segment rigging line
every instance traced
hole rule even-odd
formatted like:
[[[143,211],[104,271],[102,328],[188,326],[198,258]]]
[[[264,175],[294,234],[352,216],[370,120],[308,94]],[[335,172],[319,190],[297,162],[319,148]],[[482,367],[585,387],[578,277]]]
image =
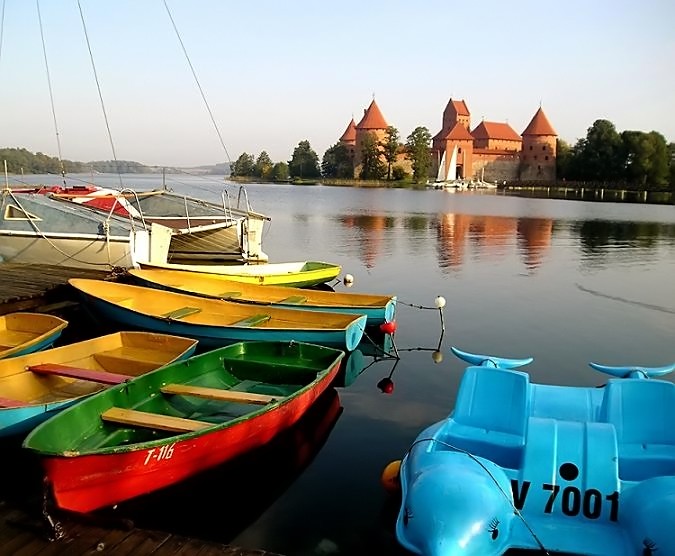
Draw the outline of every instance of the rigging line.
[[[111,147],[114,161],[115,161],[120,184],[120,187],[124,188],[122,181],[119,164],[110,128],[106,110],[103,98],[99,80],[96,69],[85,20],[81,5],[80,0],[77,0],[78,7],[80,14],[84,33],[89,55],[96,84],[104,118],[109,140]]]
[[[219,129],[198,78],[189,56],[178,29],[176,25],[166,1],[167,0],[163,0],[164,5],[184,54],[201,95],[217,134],[224,151],[227,157],[228,163],[232,164],[232,162]]]
[[[54,99],[46,48],[46,43],[44,33],[39,0],[36,0],[36,5],[41,37],[43,54],[45,65],[50,101],[57,145],[59,162],[61,167],[61,174],[63,181],[64,187],[66,186],[65,171],[65,167],[63,162],[62,153],[59,130],[57,122]]]
[[[6,0],[3,0],[2,4],[2,8],[0,18],[0,60],[1,62],[2,54],[3,37],[4,33],[4,17]]]

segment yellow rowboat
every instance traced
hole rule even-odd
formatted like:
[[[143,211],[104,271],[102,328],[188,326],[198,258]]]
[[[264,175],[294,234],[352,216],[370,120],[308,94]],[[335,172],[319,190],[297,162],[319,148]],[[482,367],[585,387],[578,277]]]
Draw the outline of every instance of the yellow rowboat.
[[[365,315],[284,309],[276,307],[237,303],[120,283],[87,279],[70,279],[69,283],[78,290],[85,303],[98,315],[125,328],[146,330],[189,337],[199,340],[201,349],[212,349],[240,341],[252,340],[297,341],[318,344],[350,351],[356,348],[362,338],[367,319]]]
[[[18,312],[0,316],[0,359],[18,356],[39,351],[51,346],[60,336],[64,328],[68,325],[67,321],[53,315],[27,312]]]
[[[113,334],[0,361],[0,436],[8,436],[27,432],[52,415],[86,396],[93,394],[113,384],[119,384],[129,379],[159,368],[169,363],[192,355],[198,343],[193,339],[147,332],[119,332]]]
[[[280,285],[298,287],[307,287],[326,283],[336,278],[341,273],[341,265],[317,261],[301,261],[299,262],[228,265],[188,264],[149,262],[140,262],[139,266],[144,269],[162,268],[163,269],[188,271],[221,276],[225,279],[234,281],[264,285]]]
[[[163,269],[157,269],[131,269],[127,272],[142,286],[164,289],[181,293],[221,299],[236,302],[263,305],[270,305],[281,308],[363,314],[367,315],[367,324],[371,326],[393,321],[396,307],[396,296],[355,293],[348,293],[296,288],[283,286],[263,286],[227,280],[207,274]]]

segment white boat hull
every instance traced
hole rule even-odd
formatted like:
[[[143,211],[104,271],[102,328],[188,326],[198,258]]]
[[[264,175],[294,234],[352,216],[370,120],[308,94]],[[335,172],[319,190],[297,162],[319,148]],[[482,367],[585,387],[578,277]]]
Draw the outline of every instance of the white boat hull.
[[[39,236],[0,232],[0,262],[54,265],[82,268],[129,267],[133,265],[132,250],[130,238],[112,237],[108,240],[101,236],[50,234]]]

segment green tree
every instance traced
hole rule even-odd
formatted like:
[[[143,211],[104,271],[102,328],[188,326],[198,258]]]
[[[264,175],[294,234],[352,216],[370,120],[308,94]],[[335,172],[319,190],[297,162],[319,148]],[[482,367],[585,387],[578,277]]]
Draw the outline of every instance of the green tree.
[[[430,143],[432,138],[428,129],[423,126],[418,126],[407,138],[406,145],[406,157],[412,162],[413,176],[414,181],[418,183],[427,179],[431,165]]]
[[[338,143],[326,149],[323,157],[321,167],[323,177],[330,178],[353,178],[354,173],[353,162],[348,149],[345,145]]]
[[[231,175],[234,177],[240,177],[253,176],[255,171],[255,163],[253,155],[243,152],[238,158],[231,166]]]
[[[277,162],[273,167],[271,175],[272,175],[272,180],[276,182],[283,182],[288,181],[289,177],[289,172],[288,165],[284,162]]]
[[[39,152],[33,153],[24,148],[2,148],[0,151],[0,158],[7,163],[7,170],[11,173],[23,173],[27,174],[44,173],[60,174],[62,170],[66,172],[82,172],[87,171],[88,167],[84,163],[65,160],[61,161],[56,157],[52,157]]]
[[[569,144],[563,140],[558,138],[556,144],[556,175],[558,179],[571,179],[571,167],[573,163],[573,151]]]
[[[638,131],[624,131],[621,135],[626,178],[629,183],[643,188],[649,185],[659,187],[667,185],[669,177],[669,162],[667,145],[664,137],[656,132],[646,133]]]
[[[360,179],[368,180],[375,179],[373,180],[381,179],[386,175],[386,166],[382,161],[380,148],[375,136],[373,133],[366,133],[361,143],[361,158],[362,166],[360,174]]]
[[[319,164],[318,156],[315,151],[311,148],[309,141],[304,140],[299,142],[298,146],[294,150],[292,158],[288,163],[289,171],[290,178],[318,178],[321,174]]]
[[[668,143],[668,155],[670,163],[669,174],[670,189],[675,194],[675,143]]]
[[[396,181],[400,181],[406,179],[407,175],[406,171],[405,170],[402,166],[398,165],[397,165],[392,168],[392,179]]]
[[[262,151],[257,158],[255,163],[254,174],[258,177],[266,180],[270,178],[273,166],[273,163],[266,151]]]
[[[387,164],[387,180],[391,179],[392,166],[396,161],[398,152],[400,145],[400,138],[398,130],[392,126],[388,126],[385,132],[385,137],[380,145],[383,150],[383,155]]]
[[[586,138],[579,140],[575,146],[576,168],[579,178],[599,182],[621,180],[624,176],[624,163],[623,148],[621,137],[615,128],[614,124],[606,120],[596,120],[588,130]]]

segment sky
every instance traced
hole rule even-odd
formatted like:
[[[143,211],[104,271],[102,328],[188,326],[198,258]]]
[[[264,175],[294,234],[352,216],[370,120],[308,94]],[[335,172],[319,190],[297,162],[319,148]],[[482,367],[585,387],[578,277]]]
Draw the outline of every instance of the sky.
[[[235,160],[243,151],[256,156],[264,149],[274,161],[289,161],[298,142],[306,139],[319,156],[338,141],[353,116],[357,123],[373,98],[403,140],[418,126],[426,126],[433,135],[440,131],[443,110],[450,99],[464,99],[470,111],[472,128],[482,120],[507,122],[521,134],[540,105],[561,139],[573,145],[598,118],[611,121],[618,130],[658,131],[670,142],[675,141],[675,3],[670,0],[570,0],[562,2],[484,0],[479,2],[444,0],[343,0],[336,2],[309,0],[78,0],[0,0],[4,12],[0,57],[0,147],[20,147],[71,160],[132,160],[150,165],[191,167]]]

